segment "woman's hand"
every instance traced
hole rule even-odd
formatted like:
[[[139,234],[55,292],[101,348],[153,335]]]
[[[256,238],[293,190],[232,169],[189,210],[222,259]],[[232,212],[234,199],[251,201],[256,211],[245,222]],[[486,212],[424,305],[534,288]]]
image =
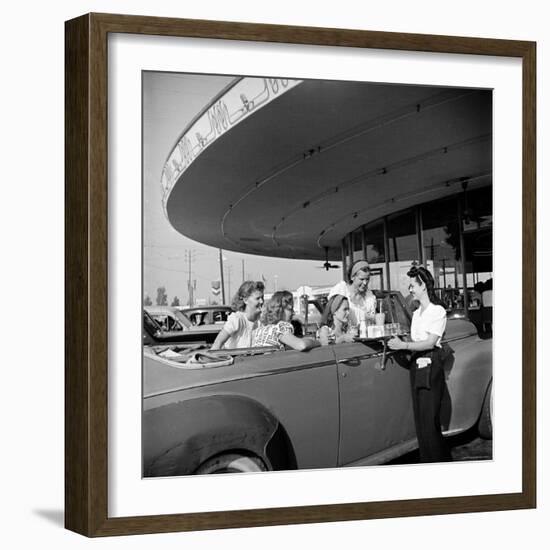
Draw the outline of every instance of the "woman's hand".
[[[403,341],[396,337],[392,337],[387,343],[388,347],[392,350],[400,350],[407,349],[407,343]]]
[[[299,338],[295,336],[290,332],[286,332],[279,336],[279,342],[283,343],[286,346],[298,351],[307,351],[310,349],[321,346],[321,342],[313,338],[307,337],[303,338]]]

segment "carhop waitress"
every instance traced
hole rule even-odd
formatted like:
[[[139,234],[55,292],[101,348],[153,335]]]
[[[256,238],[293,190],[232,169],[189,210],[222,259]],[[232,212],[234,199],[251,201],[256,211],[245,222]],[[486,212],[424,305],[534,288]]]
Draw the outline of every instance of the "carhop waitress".
[[[445,387],[444,364],[450,348],[442,349],[441,340],[446,328],[446,310],[435,294],[433,276],[426,268],[414,266],[407,274],[410,278],[409,292],[420,304],[413,314],[411,325],[411,341],[403,341],[396,337],[389,340],[387,345],[393,350],[407,350],[412,352],[409,366],[414,417],[421,462],[440,462],[452,460],[450,451],[441,432],[440,417],[441,405]]]

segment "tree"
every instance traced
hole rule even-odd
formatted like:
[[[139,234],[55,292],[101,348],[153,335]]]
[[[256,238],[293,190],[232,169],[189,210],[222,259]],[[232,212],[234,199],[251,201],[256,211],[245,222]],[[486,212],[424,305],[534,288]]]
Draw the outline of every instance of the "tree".
[[[180,306],[180,302],[178,297],[176,296],[174,296],[173,301],[172,300],[171,306],[175,307],[176,306]]]
[[[146,295],[144,299],[144,304],[145,306],[149,306],[153,305],[151,298],[150,299],[149,295]]]
[[[164,306],[167,305],[167,297],[166,290],[164,286],[160,287],[158,287],[157,290],[156,305],[160,306]]]

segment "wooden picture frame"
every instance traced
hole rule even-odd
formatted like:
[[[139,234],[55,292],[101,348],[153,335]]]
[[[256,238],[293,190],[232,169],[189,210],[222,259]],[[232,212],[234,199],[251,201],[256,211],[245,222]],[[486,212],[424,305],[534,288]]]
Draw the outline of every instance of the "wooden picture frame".
[[[365,31],[103,14],[89,14],[66,22],[66,69],[65,251],[66,350],[65,355],[65,523],[67,528],[87,536],[101,536],[352,520],[532,508],[536,506],[536,303],[536,239],[536,46],[534,42]],[[523,114],[522,157],[523,270],[522,459],[523,490],[519,493],[372,502],[129,517],[108,517],[108,414],[107,399],[108,325],[107,294],[108,290],[107,81],[107,38],[109,33],[115,33],[332,46],[509,57],[522,59]]]

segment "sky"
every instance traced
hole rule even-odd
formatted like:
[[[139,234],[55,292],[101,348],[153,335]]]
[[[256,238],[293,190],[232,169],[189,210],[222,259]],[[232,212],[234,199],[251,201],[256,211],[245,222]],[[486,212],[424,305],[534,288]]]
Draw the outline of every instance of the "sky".
[[[233,77],[210,75],[195,75],[176,73],[144,72],[143,77],[143,278],[144,296],[148,296],[155,302],[158,287],[165,286],[169,305],[176,295],[181,304],[186,304],[188,299],[187,282],[189,278],[196,283],[195,297],[207,301],[212,297],[211,282],[220,279],[219,250],[189,239],[173,229],[164,214],[161,199],[161,175],[165,160],[188,123],[231,81]],[[243,279],[265,280],[267,293],[284,289],[294,291],[301,285],[318,286],[330,286],[341,280],[341,270],[335,269],[326,272],[319,261],[291,260],[244,254],[223,250],[223,259],[227,304]]]

